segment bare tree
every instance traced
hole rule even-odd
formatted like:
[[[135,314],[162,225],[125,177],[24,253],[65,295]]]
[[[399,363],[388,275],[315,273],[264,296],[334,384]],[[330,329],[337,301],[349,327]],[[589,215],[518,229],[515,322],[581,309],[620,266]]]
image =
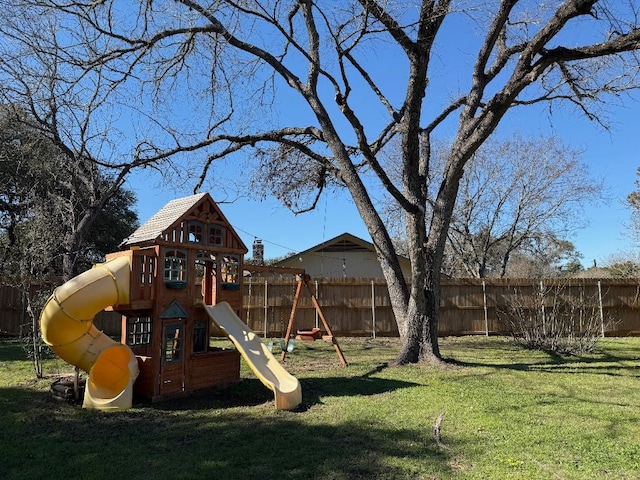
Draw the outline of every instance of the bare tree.
[[[630,221],[626,226],[626,232],[628,236],[633,242],[635,246],[640,245],[640,168],[639,166],[636,172],[637,178],[635,182],[636,190],[628,194],[625,203],[631,210]]]
[[[38,120],[15,105],[0,106],[0,159],[2,163],[0,170],[0,249],[1,271],[6,275],[16,275],[28,281],[44,277],[69,279],[88,267],[87,262],[96,259],[89,250],[97,250],[94,246],[103,241],[114,243],[105,231],[101,238],[88,238],[89,233],[96,233],[100,227],[95,221],[113,214],[121,215],[108,227],[115,233],[130,234],[129,228],[137,222],[137,217],[129,208],[135,198],[130,192],[123,189],[122,182],[116,183],[113,178],[104,174],[93,160],[67,148],[61,148],[61,140],[55,138],[53,127],[45,130],[37,124]]]
[[[289,163],[315,174],[295,177],[297,187],[304,188],[302,196],[288,191],[301,211],[333,181],[348,190],[373,240],[388,286],[403,345],[397,362],[439,361],[438,312],[443,254],[464,167],[511,109],[544,102],[552,106],[568,102],[593,120],[603,122],[597,107],[638,86],[637,77],[640,31],[635,3],[579,0],[537,5],[526,1],[504,0],[490,4],[441,0],[314,2],[310,0],[220,1],[181,0],[136,2],[104,1],[10,0],[9,15],[56,25],[51,34],[59,48],[58,60],[81,72],[77,80],[100,85],[103,98],[118,99],[118,106],[127,105],[123,99],[139,99],[137,120],[147,119],[146,128],[131,128],[128,138],[133,139],[129,164],[148,163],[191,152],[206,156],[197,188],[201,187],[214,161],[249,148],[286,174]],[[393,242],[372,197],[377,185],[394,198],[405,220],[412,277],[409,283],[404,280]],[[453,125],[454,135],[432,209],[427,208],[432,135]],[[436,91],[431,85],[442,62],[432,60],[440,54],[459,66],[459,93]],[[394,137],[401,139],[402,181],[394,184],[380,160],[380,151]],[[471,58],[454,58],[461,52],[446,48],[448,39],[463,32],[470,40],[464,50],[475,52]],[[27,29],[35,36],[46,28],[30,24]],[[383,62],[394,59],[392,69]]]
[[[448,257],[455,259],[469,277],[504,277],[514,253],[526,254],[531,258],[539,257],[536,246],[560,245],[560,240],[585,224],[582,207],[601,198],[602,186],[589,178],[587,167],[579,161],[579,152],[572,150],[556,137],[526,139],[518,135],[513,135],[503,141],[489,139],[472,157],[465,168],[448,235]],[[436,168],[430,179],[435,179],[435,185],[430,184],[435,198],[441,176]]]
[[[583,209],[584,205],[602,200],[603,185],[590,178],[587,166],[580,162],[580,152],[570,149],[557,137],[537,137],[525,138],[518,134],[511,134],[504,139],[490,138],[479,148],[466,165],[450,226],[444,254],[442,272],[451,277],[556,277],[579,268],[579,253],[565,237],[586,224]],[[445,166],[450,145],[443,141],[432,142],[432,155],[428,182],[429,199],[436,198]],[[391,200],[382,210],[388,226],[394,231],[396,248],[400,252],[406,253],[403,218],[397,215],[399,205]],[[392,145],[388,154],[388,167],[395,181],[401,172],[397,165],[400,159]]]
[[[118,142],[117,131],[105,110],[114,115],[100,73],[87,71],[68,55],[56,37],[62,35],[51,15],[39,19],[26,2],[15,2],[10,9],[0,11],[0,113],[2,124],[16,131],[20,129],[32,138],[37,138],[40,145],[46,144],[47,153],[33,151],[31,155],[41,155],[41,178],[47,180],[29,185],[28,175],[21,178],[29,190],[23,198],[45,200],[28,206],[34,210],[29,215],[47,223],[30,230],[34,236],[32,248],[37,249],[55,240],[56,244],[51,247],[60,260],[60,268],[56,274],[66,281],[87,267],[82,260],[86,256],[87,236],[95,227],[95,223],[109,203],[119,202],[127,194],[122,188],[129,172],[143,163],[104,160],[115,157],[114,145]],[[9,172],[16,178],[25,172]],[[26,162],[33,169],[37,162]],[[50,267],[50,261],[42,266]]]

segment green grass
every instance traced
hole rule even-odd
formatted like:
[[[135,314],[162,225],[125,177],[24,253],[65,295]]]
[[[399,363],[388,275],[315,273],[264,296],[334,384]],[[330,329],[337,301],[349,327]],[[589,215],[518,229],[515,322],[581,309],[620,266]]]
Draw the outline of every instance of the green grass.
[[[566,358],[520,349],[504,338],[469,337],[441,339],[441,351],[454,362],[444,366],[380,367],[381,363],[391,361],[399,349],[396,339],[339,339],[350,367],[342,368],[331,346],[323,342],[298,344],[285,363],[289,371],[301,380],[304,406],[297,412],[275,411],[272,396],[243,364],[241,384],[217,392],[153,405],[141,403],[126,412],[110,413],[86,410],[56,401],[47,392],[53,378],[36,381],[18,344],[7,341],[0,342],[0,444],[2,448],[1,479],[66,478],[109,479],[115,478],[334,479],[627,479],[640,478],[640,339],[602,339],[595,354]],[[44,373],[54,375],[73,372],[71,367],[56,359],[48,359]],[[442,411],[441,436],[443,448],[435,444],[433,426]]]

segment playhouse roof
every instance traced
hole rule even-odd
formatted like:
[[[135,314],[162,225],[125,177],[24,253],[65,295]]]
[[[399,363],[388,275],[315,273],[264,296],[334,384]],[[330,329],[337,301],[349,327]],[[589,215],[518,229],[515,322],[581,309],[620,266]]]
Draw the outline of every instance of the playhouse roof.
[[[162,235],[164,231],[170,228],[177,222],[188,214],[202,203],[207,201],[211,203],[213,212],[215,212],[215,217],[227,224],[233,230],[231,226],[208,193],[205,192],[171,200],[121,243],[122,247],[134,245],[138,245],[157,241]],[[238,246],[246,252],[246,248],[239,237],[233,232],[234,237]]]
[[[168,228],[182,216],[186,214],[194,205],[204,197],[208,193],[200,193],[193,195],[176,199],[170,201],[152,216],[148,221],[143,224],[127,238],[122,242],[121,246],[126,246],[155,240],[161,235],[164,230]]]

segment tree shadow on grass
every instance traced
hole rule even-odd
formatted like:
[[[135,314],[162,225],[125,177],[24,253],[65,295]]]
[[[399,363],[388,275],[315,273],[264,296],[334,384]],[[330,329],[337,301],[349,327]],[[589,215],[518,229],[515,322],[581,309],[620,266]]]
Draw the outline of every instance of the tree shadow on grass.
[[[562,357],[555,354],[548,357],[549,359],[529,362],[484,362],[464,361],[453,359],[447,359],[447,363],[455,366],[466,367],[476,367],[502,369],[518,371],[531,371],[551,373],[575,373],[579,374],[590,373],[611,376],[638,376],[638,362],[634,365],[625,364],[629,359],[612,355],[603,355],[596,357],[582,357],[578,356],[568,357]]]
[[[23,348],[23,344],[17,339],[12,338],[10,339],[3,339],[0,343],[0,361],[7,361],[24,360],[26,356]]]
[[[611,376],[630,376],[637,375],[640,362],[637,356],[631,356],[617,355],[606,351],[602,351],[586,354],[563,355],[553,350],[530,350],[530,351],[544,354],[544,357],[538,357],[525,362],[506,359],[502,361],[496,361],[492,360],[484,361],[480,358],[476,360],[461,360],[454,358],[445,358],[445,364],[461,367],[474,367],[504,369],[518,371],[532,371],[552,373],[586,373],[586,372]],[[516,347],[520,349],[529,350],[524,347]]]
[[[135,408],[121,412],[102,412],[77,408],[46,399],[43,393],[11,388],[0,390],[0,394],[11,406],[0,411],[1,438],[3,446],[3,478],[114,478],[214,478],[237,479],[269,478],[300,479],[439,478],[451,475],[449,454],[436,446],[429,432],[415,428],[386,428],[356,421],[336,422],[317,422],[310,412],[267,412],[263,410],[223,409],[169,411],[152,408]],[[382,386],[369,387],[368,392],[380,391]],[[329,380],[329,390],[337,387]]]
[[[315,405],[323,404],[323,398],[330,397],[357,396],[370,396],[394,391],[399,389],[417,386],[418,384],[404,381],[372,377],[367,375],[359,377],[334,377],[300,378],[302,393],[302,404],[295,411],[300,412],[305,411]],[[153,409],[172,410],[222,408],[257,406],[274,401],[274,394],[257,379],[252,378],[242,380],[237,384],[214,390],[200,392],[188,397],[169,400],[153,405]],[[140,405],[151,405],[141,400]]]

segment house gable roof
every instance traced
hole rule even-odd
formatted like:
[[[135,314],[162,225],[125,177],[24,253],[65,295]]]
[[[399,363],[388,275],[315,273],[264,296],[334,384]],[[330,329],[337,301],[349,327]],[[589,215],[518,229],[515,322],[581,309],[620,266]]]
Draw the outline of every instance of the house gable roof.
[[[227,225],[233,234],[235,244],[246,253],[248,250],[238,235],[236,234],[231,225],[208,193],[201,193],[171,200],[120,244],[123,247],[157,242],[165,231],[169,229],[182,219],[188,216],[194,212],[206,202],[210,202],[209,209],[210,213],[207,216]]]
[[[315,246],[301,252],[292,255],[276,263],[276,265],[286,262],[292,258],[306,255],[307,254],[337,252],[370,252],[376,255],[375,247],[373,244],[349,233],[344,233]],[[404,257],[400,256],[401,261],[409,261]]]

